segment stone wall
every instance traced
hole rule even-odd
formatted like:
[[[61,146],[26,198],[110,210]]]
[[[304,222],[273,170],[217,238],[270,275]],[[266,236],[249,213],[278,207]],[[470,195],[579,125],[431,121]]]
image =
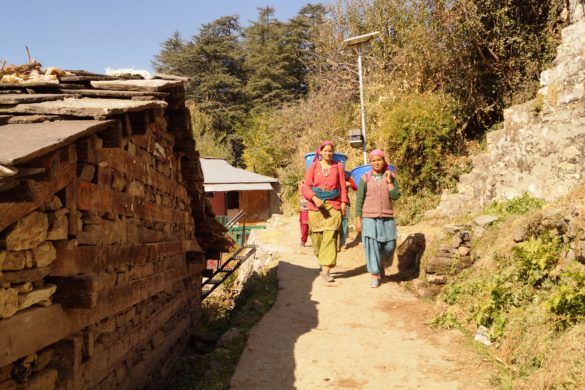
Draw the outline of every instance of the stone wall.
[[[104,121],[99,129],[20,164],[8,168],[21,173],[36,169],[38,173],[21,178],[17,174],[11,178],[18,186],[0,193],[0,389],[127,389],[156,388],[167,373],[174,356],[178,354],[198,321],[201,298],[201,275],[206,253],[223,249],[223,230],[215,221],[205,197],[202,174],[192,137],[188,113],[184,106],[184,86],[171,83],[171,87],[155,93],[154,98],[164,97],[165,103],[131,111],[118,110],[97,119]],[[14,110],[17,123],[34,119],[22,114],[23,107],[12,106],[6,110]],[[70,119],[69,114],[40,124],[48,129]],[[85,120],[90,115],[81,111],[76,114]],[[113,101],[103,99],[106,107]]]
[[[429,212],[427,216],[445,216],[460,215],[483,208],[494,200],[507,200],[526,193],[531,196],[548,200],[554,200],[567,193],[585,178],[585,79],[585,19],[582,0],[571,0],[564,15],[573,23],[562,31],[562,41],[552,68],[542,72],[540,94],[535,100],[504,110],[504,128],[487,133],[487,152],[473,157],[473,171],[460,177],[456,194],[443,193],[440,205],[436,209]]]

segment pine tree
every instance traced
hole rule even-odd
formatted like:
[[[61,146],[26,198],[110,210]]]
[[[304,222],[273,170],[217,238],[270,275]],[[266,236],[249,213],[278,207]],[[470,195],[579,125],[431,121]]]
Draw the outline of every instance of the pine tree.
[[[245,39],[244,44],[246,55],[244,66],[248,76],[246,87],[247,94],[254,111],[262,111],[272,107],[278,107],[284,103],[293,101],[298,95],[300,81],[293,70],[294,57],[295,51],[291,49],[291,45],[286,39],[286,25],[274,18],[274,8],[270,7],[258,8],[259,13],[258,18],[245,31]]]

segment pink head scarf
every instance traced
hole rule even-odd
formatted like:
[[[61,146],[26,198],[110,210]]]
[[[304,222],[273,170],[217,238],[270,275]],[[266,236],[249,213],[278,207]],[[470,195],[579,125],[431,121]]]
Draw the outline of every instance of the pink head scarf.
[[[315,153],[315,157],[314,158],[313,163],[315,163],[319,161],[321,156],[321,151],[325,146],[330,145],[334,148],[334,143],[333,145],[332,141],[326,140],[320,144]]]
[[[383,158],[385,161],[385,155],[383,151],[379,149],[373,149],[369,154],[368,160],[369,158],[370,162],[374,156],[379,156]]]

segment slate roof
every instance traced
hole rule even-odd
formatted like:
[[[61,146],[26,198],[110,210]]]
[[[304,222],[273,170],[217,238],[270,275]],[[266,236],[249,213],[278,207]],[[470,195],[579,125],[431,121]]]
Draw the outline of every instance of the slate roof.
[[[204,186],[206,192],[240,191],[259,190],[273,190],[272,183],[278,183],[277,179],[252,172],[231,166],[225,160],[214,158],[201,158],[200,161],[204,176]]]

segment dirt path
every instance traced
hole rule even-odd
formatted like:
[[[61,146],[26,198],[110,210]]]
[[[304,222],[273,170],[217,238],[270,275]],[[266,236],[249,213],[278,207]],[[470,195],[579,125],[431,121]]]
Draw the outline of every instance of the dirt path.
[[[424,324],[432,318],[432,305],[419,300],[395,283],[387,282],[377,289],[369,288],[369,277],[363,264],[361,245],[341,252],[335,272],[336,284],[325,285],[317,279],[318,266],[310,248],[299,247],[298,225],[294,219],[288,218],[277,229],[267,230],[255,241],[263,247],[279,255],[278,276],[280,290],[278,299],[270,311],[252,330],[246,347],[231,382],[231,389],[474,389],[489,389],[490,367],[465,342],[464,337],[457,331],[433,330]]]

